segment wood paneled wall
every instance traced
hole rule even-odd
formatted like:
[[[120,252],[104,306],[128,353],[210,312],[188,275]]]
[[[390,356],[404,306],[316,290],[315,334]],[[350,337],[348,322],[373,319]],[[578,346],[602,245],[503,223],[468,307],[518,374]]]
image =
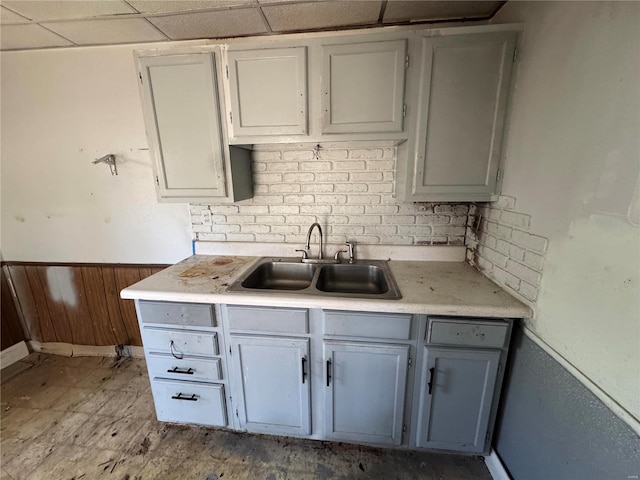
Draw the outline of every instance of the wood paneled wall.
[[[0,291],[1,295],[0,302],[0,349],[3,350],[21,341],[26,340],[25,331],[24,333],[19,314],[15,305],[6,274],[4,268],[1,271],[1,278]]]
[[[98,346],[119,344],[141,346],[142,343],[133,300],[122,300],[119,295],[122,289],[161,270],[167,266],[90,264],[57,264],[53,265],[9,262],[8,266],[9,280],[13,283],[28,339],[43,342],[60,342],[81,345],[93,345]]]

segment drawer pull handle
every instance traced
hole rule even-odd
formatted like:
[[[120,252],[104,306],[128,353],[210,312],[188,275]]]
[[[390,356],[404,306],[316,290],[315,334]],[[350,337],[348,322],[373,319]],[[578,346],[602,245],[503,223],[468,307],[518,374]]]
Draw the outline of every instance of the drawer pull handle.
[[[183,354],[176,354],[174,351],[175,349],[173,340],[171,340],[170,343],[170,350],[173,357],[177,359],[183,359]]]
[[[198,399],[196,396],[196,394],[192,394],[191,396],[183,396],[183,394],[181,392],[176,395],[171,397],[171,398],[176,400],[193,401],[197,401]]]
[[[172,373],[189,375],[193,375],[195,371],[191,368],[186,369],[188,370],[180,369],[179,367],[175,367],[172,369],[167,370],[167,373]]]
[[[331,374],[331,360],[327,360],[326,363],[326,386],[328,387],[330,386]]]
[[[302,375],[302,381],[303,385],[305,383],[306,375],[307,375],[306,370],[306,357],[302,357],[301,361]]]
[[[435,368],[433,367],[429,369],[430,375],[430,379],[428,383],[428,394],[430,395],[432,394],[433,380]]]

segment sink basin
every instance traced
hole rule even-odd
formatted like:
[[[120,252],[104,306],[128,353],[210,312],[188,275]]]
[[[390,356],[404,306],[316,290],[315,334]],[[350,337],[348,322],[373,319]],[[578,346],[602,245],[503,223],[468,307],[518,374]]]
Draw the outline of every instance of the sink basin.
[[[240,284],[244,287],[250,289],[283,290],[301,290],[310,286],[315,273],[316,268],[314,265],[288,262],[280,262],[270,261],[258,265]]]
[[[229,292],[260,292],[300,294],[316,296],[334,296],[349,298],[398,299],[402,297],[388,265],[386,261],[366,260],[359,260],[352,264],[319,264],[301,263],[300,258],[288,258],[266,257],[250,268],[228,287]]]
[[[320,272],[316,285],[317,289],[324,292],[330,292],[377,295],[383,294],[389,292],[389,287],[385,277],[385,273],[379,266],[372,265],[348,264],[324,265]]]

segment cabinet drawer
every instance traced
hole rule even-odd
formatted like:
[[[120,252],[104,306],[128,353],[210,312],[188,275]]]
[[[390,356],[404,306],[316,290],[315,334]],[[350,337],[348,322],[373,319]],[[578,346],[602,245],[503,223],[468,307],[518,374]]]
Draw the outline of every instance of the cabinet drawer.
[[[178,357],[182,355],[206,355],[213,356],[218,355],[217,333],[213,332],[204,332],[146,327],[142,328],[143,343],[147,351],[155,351],[174,354]]]
[[[227,426],[227,421],[224,390],[224,385],[174,381],[153,378],[151,385],[158,420],[163,421],[219,426]]]
[[[501,348],[504,346],[508,331],[509,323],[502,321],[468,321],[449,319],[430,319],[427,334],[427,343],[449,345],[458,345]]]
[[[186,356],[182,359],[176,359],[172,355],[151,353],[146,356],[147,364],[149,372],[151,378],[157,377],[172,378],[179,380],[196,381],[210,381],[222,380],[221,358],[206,359],[190,357]]]
[[[139,301],[139,312],[142,323],[154,323],[187,326],[215,327],[215,317],[212,305],[190,304],[159,302]]]
[[[324,316],[324,335],[355,337],[407,340],[410,339],[411,323],[411,315],[401,314],[374,313],[339,311],[325,311]]]
[[[304,334],[309,332],[308,317],[308,310],[304,309],[257,307],[230,306],[227,308],[230,331],[256,331],[294,333]]]

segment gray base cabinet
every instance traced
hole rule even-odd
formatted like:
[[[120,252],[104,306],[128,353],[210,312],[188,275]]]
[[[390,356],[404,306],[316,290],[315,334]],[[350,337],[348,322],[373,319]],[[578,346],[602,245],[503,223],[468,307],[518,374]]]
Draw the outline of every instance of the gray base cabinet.
[[[426,353],[423,364],[423,376],[420,386],[422,397],[418,427],[418,446],[421,447],[482,453],[484,447],[500,357],[500,350],[466,350],[432,347],[425,347]]]
[[[311,434],[310,395],[310,379],[308,374],[309,340],[292,338],[251,335],[231,335],[232,360],[237,383],[239,388],[236,404],[240,427],[250,431],[265,433],[307,435]]]
[[[244,431],[371,444],[483,454],[489,452],[513,321],[506,319],[487,319],[295,308],[229,305],[219,306],[149,301],[136,301],[137,309],[157,417],[162,421],[229,427]]]
[[[407,375],[409,346],[332,341],[326,341],[324,345],[326,372],[326,391],[325,400],[326,414],[325,436],[329,438],[370,443],[400,445],[402,441],[405,392]]]
[[[227,427],[230,408],[227,397],[227,378],[226,359],[224,355],[224,341],[214,306],[150,301],[137,301],[136,306],[157,418],[161,421]]]
[[[469,318],[429,317],[423,326],[423,345],[418,347],[420,367],[417,372],[416,387],[414,394],[414,430],[412,442],[419,448],[429,448],[481,454],[489,451],[507,355],[512,322],[506,320]]]

